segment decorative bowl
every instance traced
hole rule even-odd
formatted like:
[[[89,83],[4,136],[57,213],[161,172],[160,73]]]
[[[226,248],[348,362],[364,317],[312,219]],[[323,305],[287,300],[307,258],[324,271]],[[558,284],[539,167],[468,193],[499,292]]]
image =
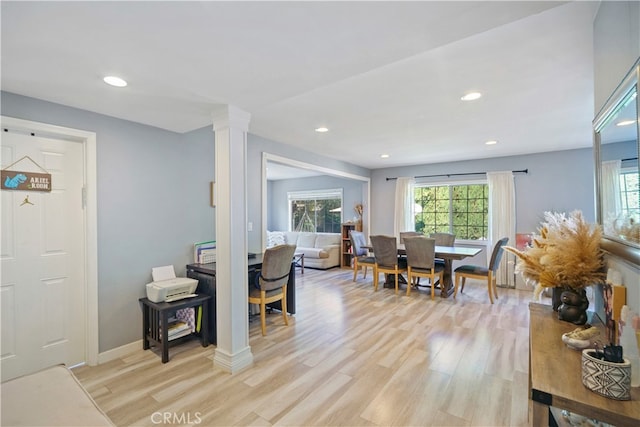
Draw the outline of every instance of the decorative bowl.
[[[596,338],[600,333],[599,329],[589,324],[586,324],[562,335],[562,342],[566,344],[569,347],[575,350],[581,350],[594,347]]]
[[[595,343],[591,340],[582,340],[574,338],[569,337],[569,333],[562,334],[562,342],[566,344],[569,348],[580,351],[584,349],[593,348]]]

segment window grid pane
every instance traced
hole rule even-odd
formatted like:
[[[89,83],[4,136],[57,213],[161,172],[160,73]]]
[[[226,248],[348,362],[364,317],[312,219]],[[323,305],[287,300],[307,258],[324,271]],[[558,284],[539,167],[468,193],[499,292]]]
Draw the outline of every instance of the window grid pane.
[[[293,231],[320,232],[325,232],[340,233],[342,199],[303,199],[299,198],[290,200],[291,217],[292,221],[289,228]]]
[[[620,183],[622,206],[622,210],[626,217],[633,217],[636,219],[640,219],[640,185],[637,171],[632,172],[624,172],[620,174]]]
[[[417,187],[414,193],[416,204],[422,208],[421,212],[417,213],[415,219],[417,231],[427,234],[435,232],[446,232],[455,234],[457,239],[474,240],[486,240],[488,232],[488,184],[469,184],[467,185],[450,185]]]

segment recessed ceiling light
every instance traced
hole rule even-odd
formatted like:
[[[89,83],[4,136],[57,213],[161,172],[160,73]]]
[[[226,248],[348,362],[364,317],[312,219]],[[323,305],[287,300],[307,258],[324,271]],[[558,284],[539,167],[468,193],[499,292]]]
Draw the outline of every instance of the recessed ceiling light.
[[[388,158],[390,157],[389,154],[381,154],[380,157],[383,158]]]
[[[480,92],[470,92],[461,97],[461,100],[466,101],[470,101],[479,99],[482,95]]]
[[[123,87],[127,86],[127,82],[121,78],[114,76],[108,76],[104,77],[103,81],[108,84],[117,87]]]
[[[624,120],[617,123],[616,126],[625,126],[633,124],[637,121],[634,120]]]
[[[316,132],[323,133],[328,131],[329,129],[325,127],[319,127],[315,129]]]
[[[498,141],[494,140],[488,140],[490,141],[486,141],[485,144],[488,145],[493,145],[497,144]]]

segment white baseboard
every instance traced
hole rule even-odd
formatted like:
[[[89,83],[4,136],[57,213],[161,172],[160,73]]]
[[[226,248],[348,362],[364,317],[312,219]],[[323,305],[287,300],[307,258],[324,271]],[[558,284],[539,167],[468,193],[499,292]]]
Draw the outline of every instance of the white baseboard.
[[[142,349],[142,340],[139,340],[98,354],[98,364],[105,363],[119,358],[127,355],[133,352],[138,351]]]
[[[251,347],[247,346],[242,350],[232,355],[218,348],[216,348],[214,356],[214,366],[220,368],[229,373],[234,374],[252,365],[253,363],[253,355],[251,351]]]

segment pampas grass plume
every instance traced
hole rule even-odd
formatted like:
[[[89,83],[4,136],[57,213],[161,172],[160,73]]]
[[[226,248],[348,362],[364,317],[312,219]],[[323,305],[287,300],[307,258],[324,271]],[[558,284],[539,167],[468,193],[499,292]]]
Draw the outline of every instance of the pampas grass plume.
[[[532,246],[523,250],[508,246],[504,249],[514,254],[522,261],[516,264],[516,272],[521,273],[527,282],[537,284],[534,294],[537,298],[544,287],[566,287],[577,289],[596,284],[604,283],[606,277],[603,256],[600,246],[602,234],[600,227],[588,224],[580,211],[573,211],[568,216],[563,213],[544,212],[544,221],[539,229],[539,236],[534,237]]]

